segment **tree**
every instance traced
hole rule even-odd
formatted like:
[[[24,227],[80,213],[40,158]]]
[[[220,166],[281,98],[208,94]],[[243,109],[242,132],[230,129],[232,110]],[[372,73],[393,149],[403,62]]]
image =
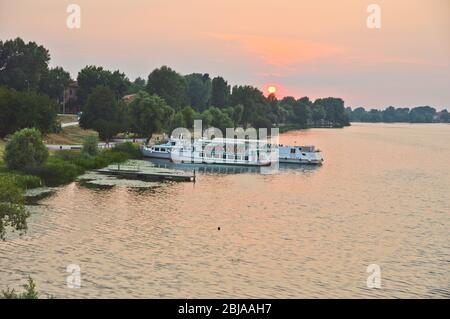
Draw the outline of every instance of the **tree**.
[[[184,107],[181,112],[183,116],[186,128],[193,128],[195,114],[195,110],[191,107]]]
[[[202,111],[206,109],[210,101],[211,97],[211,86],[212,88],[211,80],[208,74],[193,73],[185,76],[186,81],[187,85],[187,90],[189,97],[190,101],[190,105],[198,111]]]
[[[436,114],[436,109],[433,108],[429,106],[419,106],[421,107],[416,107],[411,110],[410,113],[410,122],[415,123],[432,123]]]
[[[4,87],[0,87],[0,137],[7,135],[26,127],[37,127],[42,133],[47,133],[51,131],[55,128],[57,122],[56,103],[48,97],[34,92],[21,92]]]
[[[39,87],[40,81],[42,77],[48,70],[48,64],[50,57],[48,50],[34,42],[25,43],[20,37],[13,40],[0,41],[0,85],[4,85],[19,90],[37,90]]]
[[[212,80],[211,97],[211,105],[217,107],[222,108],[227,106],[229,102],[230,94],[230,87],[227,82],[221,77],[216,77]]]
[[[42,75],[39,88],[41,92],[56,100],[61,100],[63,96],[65,90],[68,86],[71,81],[70,74],[61,67],[56,67],[45,71]]]
[[[82,150],[83,153],[92,156],[94,156],[98,154],[98,137],[95,135],[89,135],[84,138]]]
[[[326,113],[324,107],[321,105],[314,104],[312,107],[311,112],[312,110],[312,120],[316,123],[324,119],[326,115]]]
[[[232,90],[231,99],[231,103],[234,107],[239,104],[243,106],[243,110],[241,118],[242,123],[246,128],[249,123],[254,126],[258,118],[258,123],[261,123],[259,117],[268,117],[271,113],[271,107],[267,100],[259,89],[251,86],[234,86]]]
[[[48,157],[48,151],[42,140],[41,132],[34,128],[26,128],[14,133],[10,141],[6,144],[4,157],[7,167],[11,169],[16,169],[20,170],[37,168],[42,166]]]
[[[0,176],[0,239],[5,240],[6,227],[11,227],[15,230],[20,231],[26,231],[27,227],[27,223],[26,221],[30,214],[25,210],[25,201],[23,191],[14,181],[12,178],[4,176]]]
[[[187,87],[185,78],[167,66],[162,66],[162,67],[151,72],[148,77],[147,86],[147,92],[152,95],[155,94],[164,99],[169,106],[178,111],[183,107],[189,105],[189,98],[187,92]]]
[[[325,116],[325,120],[331,123],[333,126],[338,127],[349,126],[349,120],[346,113],[344,105],[344,101],[339,98],[328,97],[330,98],[318,99],[313,103],[322,105],[325,109],[326,114]]]
[[[130,85],[128,89],[128,94],[133,94],[137,93],[142,90],[145,90],[146,84],[146,80],[141,78],[142,77],[137,77]]]
[[[146,92],[141,91],[129,105],[130,110],[131,128],[132,132],[150,139],[153,133],[160,132],[168,128],[168,124],[173,115],[174,112],[172,108],[166,104],[165,100],[156,95],[151,95]]]
[[[172,131],[177,128],[185,128],[186,126],[186,122],[182,113],[180,112],[176,112],[174,116],[172,122],[171,129]]]
[[[312,114],[311,110],[312,104],[308,97],[304,97],[297,100],[293,109],[295,117],[296,117],[296,124],[300,125],[302,127],[307,127],[308,123],[308,121],[312,118]]]
[[[100,67],[94,66],[87,66],[78,73],[77,81],[78,85],[77,95],[79,103],[84,106],[87,101],[88,96],[90,95],[97,86],[107,86],[113,93],[113,95],[117,101],[127,92],[131,84],[129,80],[124,74],[117,70],[118,71],[111,72]]]
[[[100,138],[107,141],[120,131],[120,125],[117,121],[118,117],[118,112],[117,103],[113,92],[110,88],[103,86],[97,86],[89,96],[82,115],[80,119],[80,127],[87,129],[95,129],[99,134]]]
[[[243,112],[244,108],[242,104],[237,104],[233,109],[232,119],[235,127],[240,123],[241,123],[242,117]]]

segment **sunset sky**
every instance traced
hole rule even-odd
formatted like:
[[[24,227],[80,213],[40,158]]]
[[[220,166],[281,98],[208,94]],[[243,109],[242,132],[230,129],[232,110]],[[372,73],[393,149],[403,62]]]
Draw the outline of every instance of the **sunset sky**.
[[[51,66],[64,66],[75,79],[79,70],[86,65],[98,65],[110,69],[121,69],[131,80],[138,76],[145,77],[156,67],[167,65],[184,74],[195,72],[208,73],[212,76],[221,75],[232,84],[250,84],[258,87],[266,92],[269,86],[275,86],[279,97],[286,95],[317,97],[337,96],[343,98],[350,107],[383,108],[390,105],[401,106],[432,105],[439,109],[450,107],[450,0],[339,0],[310,0],[129,0],[125,1],[89,0],[0,0],[0,40],[18,37],[38,42],[51,51]],[[71,2],[81,6],[81,29],[70,29],[66,27],[67,7]],[[371,2],[381,6],[381,29],[370,29],[366,27],[367,7]]]

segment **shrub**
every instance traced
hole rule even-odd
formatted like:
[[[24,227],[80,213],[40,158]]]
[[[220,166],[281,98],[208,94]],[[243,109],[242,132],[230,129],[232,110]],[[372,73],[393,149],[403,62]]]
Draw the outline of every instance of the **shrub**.
[[[31,172],[36,175],[40,176],[47,186],[54,186],[67,183],[72,182],[76,177],[84,172],[83,168],[74,164],[55,157],[56,158],[50,158],[44,166],[33,170]]]
[[[42,185],[41,180],[38,176],[29,175],[14,173],[4,173],[0,174],[0,178],[4,177],[8,178],[12,181],[19,187],[24,190],[27,189],[40,187]]]
[[[89,135],[84,138],[82,152],[85,154],[89,155],[94,156],[98,154],[98,143],[99,141],[97,136],[93,135]]]
[[[14,289],[9,289],[8,287],[6,291],[1,291],[0,295],[0,299],[38,299],[38,293],[36,290],[36,286],[32,278],[30,276],[28,279],[28,283],[23,286],[25,290],[25,291],[21,293],[17,293]]]
[[[138,145],[130,142],[126,142],[124,143],[118,144],[111,150],[115,152],[120,152],[124,153],[128,155],[130,159],[138,159],[142,157],[140,150]]]
[[[4,159],[5,157],[5,162],[8,168],[22,170],[27,169],[31,169],[39,167],[48,159],[48,151],[42,140],[41,132],[34,128],[27,128],[15,133],[6,145]]]

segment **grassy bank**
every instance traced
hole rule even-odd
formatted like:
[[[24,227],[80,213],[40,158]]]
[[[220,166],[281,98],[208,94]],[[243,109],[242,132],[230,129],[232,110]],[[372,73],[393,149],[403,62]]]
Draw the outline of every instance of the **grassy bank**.
[[[80,150],[73,150],[54,152],[43,166],[39,168],[28,170],[27,173],[34,176],[38,176],[46,186],[57,186],[69,183],[75,180],[78,176],[83,174],[88,170],[99,169],[115,163],[122,163],[129,159],[135,159],[140,157],[140,152],[137,145],[130,143],[124,143],[112,149],[99,151],[97,155],[93,156],[82,153]]]
[[[4,140],[0,140],[0,177],[4,177],[12,180],[23,189],[28,189],[43,186],[57,186],[69,183],[73,181],[80,175],[89,170],[102,168],[114,163],[120,163],[130,159],[140,158],[140,153],[139,148],[136,144],[128,143],[121,144],[112,149],[99,151],[98,155],[92,156],[83,153],[79,150],[61,151],[51,153],[49,158],[42,167],[20,171],[9,170],[5,165],[3,158],[4,150],[6,144]]]
[[[85,137],[92,135],[98,135],[97,131],[83,129],[78,126],[70,126],[65,128],[64,128],[58,133],[52,133],[47,135],[44,139],[44,143],[49,144],[63,145],[68,144],[82,144]]]
[[[78,116],[73,114],[58,114],[57,118],[58,122],[62,124],[66,123],[77,122],[78,120]]]

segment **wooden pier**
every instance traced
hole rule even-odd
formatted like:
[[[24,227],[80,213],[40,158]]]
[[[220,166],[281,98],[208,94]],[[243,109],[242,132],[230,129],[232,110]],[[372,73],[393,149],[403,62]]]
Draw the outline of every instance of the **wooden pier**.
[[[118,176],[131,179],[150,180],[165,180],[181,182],[195,182],[195,171],[191,173],[161,168],[153,167],[147,168],[144,170],[128,168],[121,168],[119,164],[116,168],[109,167],[105,168],[96,170],[98,172],[104,174]]]

